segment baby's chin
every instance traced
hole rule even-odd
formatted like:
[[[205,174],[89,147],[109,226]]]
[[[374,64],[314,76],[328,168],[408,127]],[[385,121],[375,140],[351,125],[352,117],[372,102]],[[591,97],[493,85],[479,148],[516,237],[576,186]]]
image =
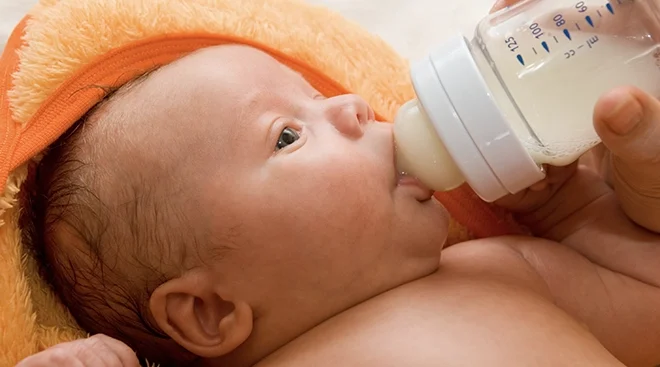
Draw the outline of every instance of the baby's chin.
[[[450,216],[448,212],[440,202],[433,198],[433,199],[417,204],[413,213],[408,212],[408,217],[405,222],[408,227],[405,231],[408,237],[410,249],[414,258],[425,258],[431,262],[439,260],[441,251],[447,242],[451,225]]]
[[[451,221],[451,216],[447,209],[442,205],[438,199],[434,196],[429,200],[425,202],[421,203],[426,208],[424,209],[428,211],[428,215],[436,221],[438,226],[442,227],[444,229],[445,237],[446,238],[448,233]]]
[[[433,226],[433,241],[440,246],[440,249],[444,248],[448,242],[450,229],[452,226],[451,215],[443,205],[434,197],[427,201],[420,204],[425,207],[425,215],[431,222],[429,225]]]

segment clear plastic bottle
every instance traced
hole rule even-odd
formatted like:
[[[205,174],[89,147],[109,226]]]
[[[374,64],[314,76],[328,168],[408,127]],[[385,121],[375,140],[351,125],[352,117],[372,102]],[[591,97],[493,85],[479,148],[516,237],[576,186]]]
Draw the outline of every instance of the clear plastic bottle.
[[[593,127],[592,116],[595,103],[602,94],[617,86],[634,85],[660,98],[660,0],[524,0],[517,4],[490,15],[479,23],[472,42],[461,36],[451,40],[411,68],[411,75],[418,99],[404,105],[394,121],[399,169],[415,176],[434,190],[447,191],[467,182],[483,200],[492,201],[527,188],[544,178],[543,164],[558,166],[571,164],[600,141]]]

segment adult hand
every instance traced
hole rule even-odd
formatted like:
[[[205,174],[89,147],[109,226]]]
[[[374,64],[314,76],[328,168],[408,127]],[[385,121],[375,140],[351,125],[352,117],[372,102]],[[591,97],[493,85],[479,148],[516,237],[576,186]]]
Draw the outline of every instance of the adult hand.
[[[16,367],[117,367],[139,367],[139,362],[134,352],[127,346],[119,341],[106,336],[99,334],[86,339],[82,339],[66,343],[59,344],[25,359],[19,363]]]
[[[603,141],[603,147],[592,152],[593,168],[613,187],[623,210],[635,223],[649,230],[660,233],[660,101],[635,87],[620,87],[609,92],[600,98],[594,110],[594,127]]]
[[[581,162],[598,173],[615,191],[620,206],[629,218],[644,228],[656,232],[660,232],[660,103],[657,99],[634,87],[624,86],[611,91],[600,97],[594,109],[594,128],[604,143],[585,156]],[[548,174],[545,180],[520,193],[500,200],[498,204],[519,213],[533,212],[546,204],[576,173],[577,163],[566,167],[547,167]],[[625,11],[625,16],[637,16],[653,37],[660,36],[657,11],[648,12],[652,7],[657,7],[660,0],[634,1],[626,0],[617,5],[617,11]],[[580,201],[592,200],[603,193],[600,188],[591,193],[562,195],[562,200],[574,201],[576,208],[580,205]],[[493,9],[495,11],[505,6],[511,6],[520,0],[499,0]],[[617,29],[617,24],[613,22],[598,30],[610,32]],[[616,21],[626,23],[628,18],[622,17]],[[541,225],[544,229],[549,226]]]

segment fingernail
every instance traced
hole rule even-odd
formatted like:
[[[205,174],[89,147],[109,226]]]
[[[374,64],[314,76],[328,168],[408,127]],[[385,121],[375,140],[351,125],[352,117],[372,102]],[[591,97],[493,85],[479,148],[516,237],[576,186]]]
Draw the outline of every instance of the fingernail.
[[[626,93],[618,97],[619,101],[611,111],[607,114],[605,118],[611,131],[619,135],[627,135],[643,120],[643,109],[640,103],[629,93]]]
[[[490,11],[490,13],[492,13],[498,11],[507,6],[507,1],[505,0],[498,0],[493,6]]]

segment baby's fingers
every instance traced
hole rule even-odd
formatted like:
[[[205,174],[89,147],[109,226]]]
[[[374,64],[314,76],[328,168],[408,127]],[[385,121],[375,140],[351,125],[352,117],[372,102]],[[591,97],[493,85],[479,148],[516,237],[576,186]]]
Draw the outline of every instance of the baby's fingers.
[[[125,367],[139,367],[139,362],[134,352],[127,346],[119,341],[103,335],[96,335],[92,337],[73,341],[56,345],[22,361],[15,367]]]
[[[540,182],[523,191],[516,194],[507,196],[497,201],[497,205],[517,214],[529,213],[537,210],[548,202],[566,182],[575,174],[577,167],[577,163],[571,165],[562,167],[549,166],[545,166],[547,174],[546,178]]]
[[[594,127],[610,152],[610,177],[622,208],[633,221],[650,230],[660,232],[660,102],[637,88],[631,87],[622,87],[614,90],[601,97],[595,108],[594,117]]]
[[[73,347],[77,355],[85,366],[114,367],[139,367],[139,362],[134,352],[122,342],[101,334],[97,334],[89,338],[80,341]]]

